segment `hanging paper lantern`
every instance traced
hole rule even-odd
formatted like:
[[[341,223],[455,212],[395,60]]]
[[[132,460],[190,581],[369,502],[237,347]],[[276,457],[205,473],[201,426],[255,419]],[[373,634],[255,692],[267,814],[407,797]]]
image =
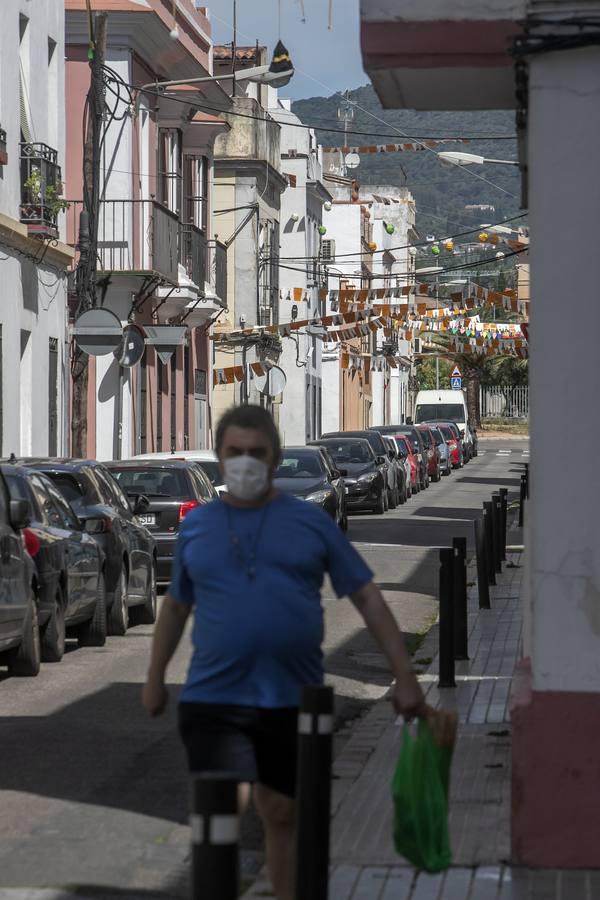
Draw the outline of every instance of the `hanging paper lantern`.
[[[323,236],[326,234],[327,230],[327,229],[324,225],[320,225],[318,228],[318,231],[321,236]]]
[[[368,243],[368,248],[371,252],[375,252],[377,250],[377,246],[376,242],[372,241]]]
[[[391,223],[386,223],[385,225],[385,229],[387,233],[387,234],[392,235],[395,231],[395,226]]]
[[[433,255],[438,256],[440,253],[440,248],[438,244],[433,244],[431,248],[431,251]]]
[[[453,240],[449,239],[447,239],[444,243],[445,250],[448,252],[452,252],[454,249],[454,244]]]
[[[484,231],[479,234],[479,242],[484,243],[488,242],[489,238],[489,234]]]

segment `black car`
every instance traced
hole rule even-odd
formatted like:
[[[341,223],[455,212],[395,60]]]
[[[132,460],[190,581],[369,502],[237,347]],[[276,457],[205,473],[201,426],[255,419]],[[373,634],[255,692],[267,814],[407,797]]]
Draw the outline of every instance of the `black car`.
[[[84,529],[73,510],[47,476],[30,468],[4,464],[2,471],[12,500],[26,501],[30,505],[31,519],[25,531],[25,544],[35,564],[35,589],[38,607],[38,619],[41,641],[41,657],[43,662],[59,662],[64,655],[66,634],[76,636],[81,646],[103,646],[106,639],[106,597],[104,577],[104,556],[98,544]],[[88,519],[85,527],[95,531],[95,520]]]
[[[427,453],[424,445],[422,436],[414,425],[404,424],[395,425],[373,426],[373,429],[383,434],[394,436],[400,434],[408,437],[412,440],[413,448],[419,462],[420,480],[420,489],[426,489],[429,485],[429,478],[427,468]]]
[[[384,444],[381,435],[377,430],[368,429],[366,430],[360,430],[333,432],[322,435],[323,438],[338,437],[352,437],[367,440],[370,444],[377,459],[377,463],[383,475],[385,487],[384,498],[385,511],[387,511],[390,505],[390,499],[393,504],[393,476],[391,472],[391,463],[388,457],[387,449]]]
[[[345,515],[345,503],[338,482],[342,474],[336,470],[331,473],[319,446],[289,447],[282,450],[281,461],[274,477],[274,486],[284,493],[299,497],[318,506],[330,515],[340,527],[343,527]]]
[[[105,465],[117,483],[134,504],[143,496],[148,502],[146,509],[138,517],[155,537],[157,552],[157,578],[161,585],[170,581],[176,543],[179,527],[186,514],[197,506],[205,504],[216,498],[217,494],[207,475],[195,461],[162,459],[158,460],[135,460],[110,462]]]
[[[348,511],[372,511],[382,515],[385,511],[386,487],[383,474],[375,453],[370,442],[363,438],[345,437],[323,437],[316,443],[326,448],[344,479],[346,494],[346,507]]]
[[[72,507],[78,519],[94,519],[94,536],[105,555],[105,574],[108,634],[119,635],[125,634],[129,624],[152,624],[156,619],[157,597],[156,547],[153,537],[138,517],[147,508],[147,500],[141,497],[137,503],[131,504],[106,467],[94,460],[46,459],[28,459],[23,461],[27,465],[45,473]]]
[[[39,672],[41,658],[37,606],[34,589],[34,566],[25,548],[22,531],[30,522],[30,508],[28,502],[11,500],[3,477],[0,471],[0,666],[7,666],[11,675],[34,676]]]

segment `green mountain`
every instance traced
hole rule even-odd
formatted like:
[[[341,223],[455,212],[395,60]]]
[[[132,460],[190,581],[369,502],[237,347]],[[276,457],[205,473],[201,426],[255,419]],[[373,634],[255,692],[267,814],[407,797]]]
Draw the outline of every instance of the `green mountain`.
[[[444,166],[433,151],[361,155],[360,166],[352,172],[362,184],[389,184],[407,186],[415,198],[417,206],[417,228],[423,234],[432,232],[439,237],[487,222],[497,222],[520,213],[520,176],[517,168],[490,164],[465,167]],[[509,111],[429,112],[383,109],[372,87],[368,85],[348,93],[348,104],[340,94],[328,97],[315,97],[294,102],[292,108],[302,121],[316,127],[319,140],[324,146],[344,146],[343,122],[337,112],[349,106],[354,116],[348,127],[347,146],[405,142],[416,138],[471,137],[469,144],[444,143],[435,150],[461,150],[496,159],[516,159],[514,112]],[[466,206],[480,204],[494,206],[494,211],[466,210]]]

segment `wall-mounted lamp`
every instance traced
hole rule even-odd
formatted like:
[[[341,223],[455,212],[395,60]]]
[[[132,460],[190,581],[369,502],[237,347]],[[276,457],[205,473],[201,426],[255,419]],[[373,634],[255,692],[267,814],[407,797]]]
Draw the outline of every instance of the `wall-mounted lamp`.
[[[294,321],[298,318],[298,308],[297,304],[293,304],[292,308],[291,309],[291,320]]]
[[[326,211],[331,211],[332,207],[332,205],[331,201],[328,200],[324,202],[323,206]]]

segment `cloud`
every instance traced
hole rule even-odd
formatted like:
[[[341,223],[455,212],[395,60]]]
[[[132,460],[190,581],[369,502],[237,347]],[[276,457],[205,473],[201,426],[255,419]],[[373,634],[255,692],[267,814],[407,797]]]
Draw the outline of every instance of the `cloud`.
[[[369,82],[363,70],[359,42],[359,0],[332,0],[332,29],[328,29],[329,5],[328,0],[243,0],[237,0],[238,44],[262,44],[272,50],[279,36],[279,3],[281,8],[281,38],[288,48],[296,70],[294,78],[281,94],[297,99],[315,96],[328,96],[337,91],[355,88]],[[232,40],[232,12],[233,0],[226,2],[220,1],[217,6],[209,6],[215,43],[226,43]],[[306,18],[302,22],[302,10]]]

